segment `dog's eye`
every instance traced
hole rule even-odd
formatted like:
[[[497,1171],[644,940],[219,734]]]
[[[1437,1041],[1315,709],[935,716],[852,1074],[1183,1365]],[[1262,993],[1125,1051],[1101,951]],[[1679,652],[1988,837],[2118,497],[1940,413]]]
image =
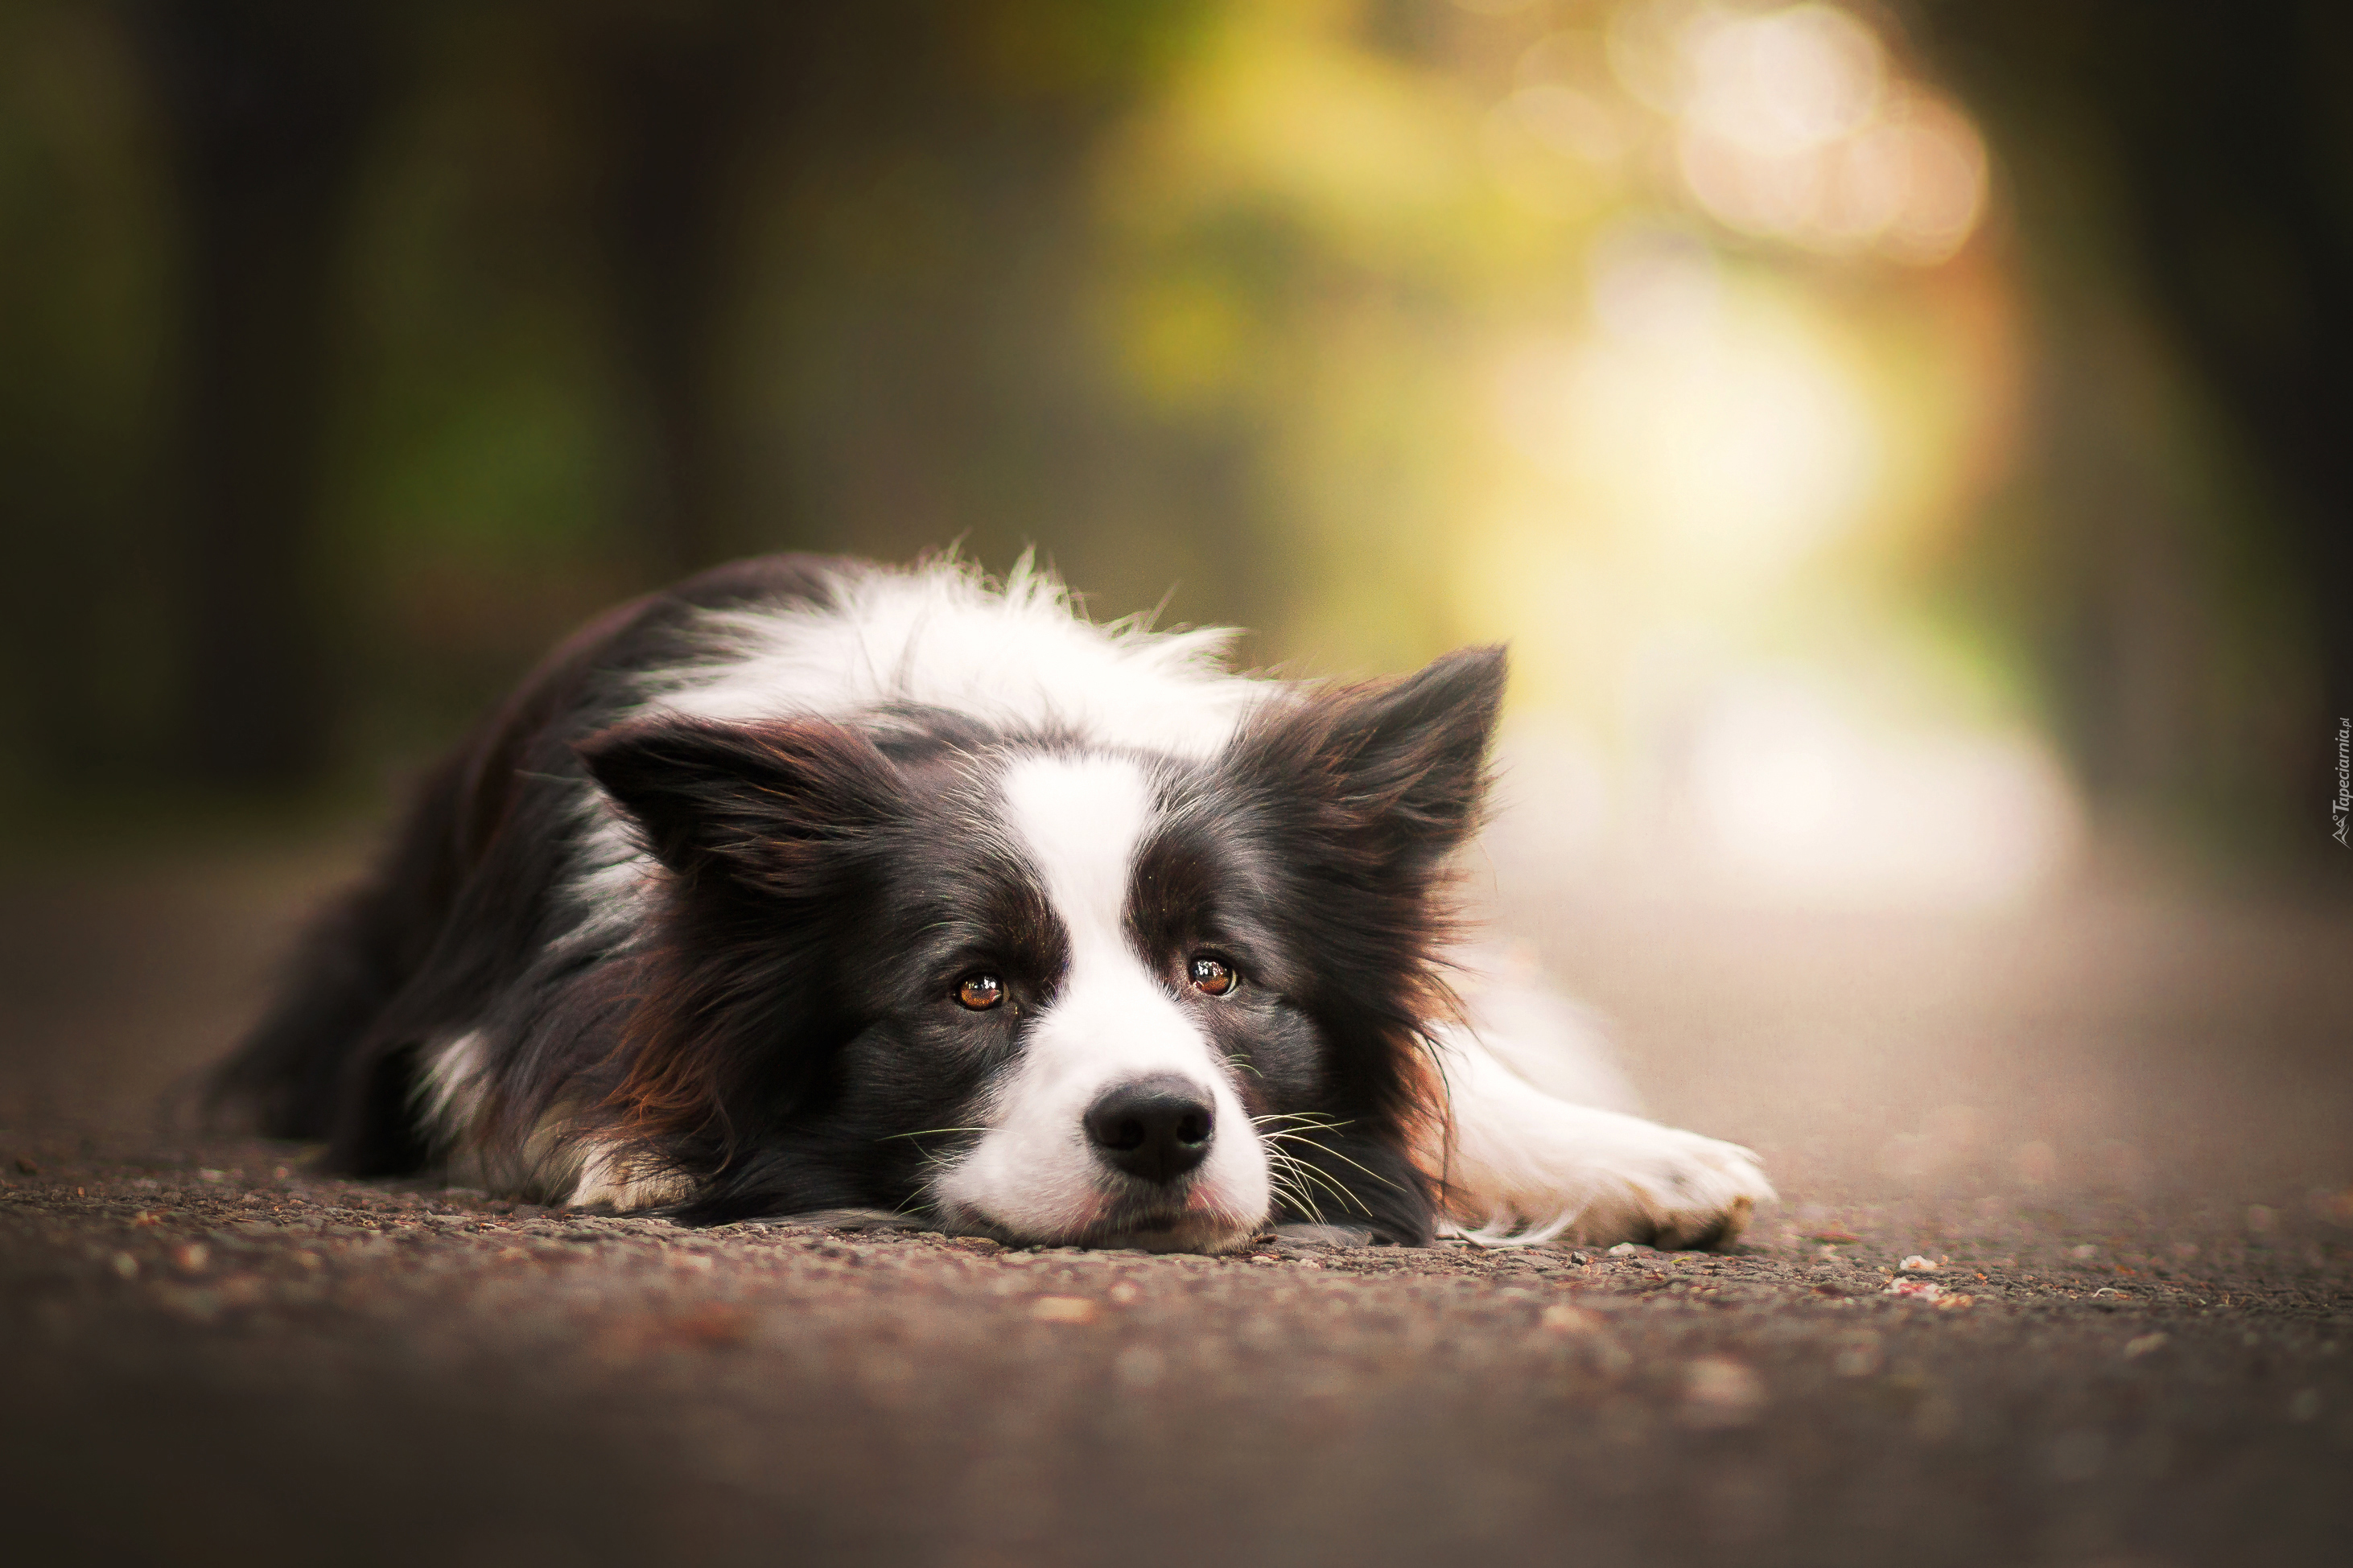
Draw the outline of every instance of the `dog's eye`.
[[[1196,955],[1188,963],[1188,981],[1196,990],[1211,996],[1222,996],[1231,994],[1239,985],[1239,975],[1225,962],[1212,955]]]
[[[1001,1005],[1005,998],[1006,989],[1001,978],[992,973],[979,973],[965,977],[958,984],[955,999],[965,1008],[977,1011],[992,1009]]]

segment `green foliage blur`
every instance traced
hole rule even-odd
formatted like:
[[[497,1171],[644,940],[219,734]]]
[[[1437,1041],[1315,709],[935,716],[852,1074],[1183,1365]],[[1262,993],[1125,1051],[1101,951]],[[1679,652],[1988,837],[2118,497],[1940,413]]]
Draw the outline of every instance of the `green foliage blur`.
[[[2342,76],[2278,74],[2312,53],[2294,6],[2221,37],[2105,6],[2071,20],[2015,5],[1771,8],[1600,0],[899,0],[829,9],[697,0],[351,5],[0,0],[0,447],[9,567],[0,584],[0,786],[12,799],[136,813],[365,795],[449,740],[566,627],[607,603],[726,556],[786,548],[902,559],[950,546],[995,571],[1033,548],[1104,613],[1250,626],[1245,658],[1304,674],[1394,671],[1472,637],[1518,645],[1517,707],[1637,763],[1754,670],[1887,671],[1881,711],[2048,744],[2101,821],[2258,863],[2306,855],[2327,824],[2313,804],[2348,661],[2327,581],[2346,491],[2263,419],[2261,389],[2309,371],[2342,336],[2344,273],[2302,305],[2281,278],[2344,241],[2279,226],[2322,173],[2232,214],[2152,206],[2171,149],[2237,100],[2162,101],[2184,72],[2245,76],[2292,105],[2325,100]],[[1776,216],[1710,155],[1700,88],[1643,81],[1645,38],[1691,58],[1728,16],[1872,50],[1876,123],[1979,158],[1974,206],[1946,234]],[[1701,279],[1725,325],[1714,359],[1608,336],[1616,278]],[[2165,271],[2168,234],[2208,235],[2247,331],[2299,334],[2285,368],[2242,372]],[[1630,413],[1620,452],[1562,456],[1594,400]],[[1740,530],[1776,484],[1830,521]],[[2092,69],[2105,27],[2135,32],[2130,58]],[[1703,672],[1661,699],[1663,666]]]

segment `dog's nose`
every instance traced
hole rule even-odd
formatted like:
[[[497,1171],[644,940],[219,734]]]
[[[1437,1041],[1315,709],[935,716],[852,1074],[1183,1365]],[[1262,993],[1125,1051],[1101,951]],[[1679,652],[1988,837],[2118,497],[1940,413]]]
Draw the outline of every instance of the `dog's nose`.
[[[1197,1085],[1180,1077],[1165,1074],[1117,1086],[1101,1095],[1083,1116],[1083,1124],[1099,1157],[1118,1170],[1145,1181],[1166,1184],[1197,1168],[1208,1156],[1214,1131],[1214,1111],[1208,1096]]]

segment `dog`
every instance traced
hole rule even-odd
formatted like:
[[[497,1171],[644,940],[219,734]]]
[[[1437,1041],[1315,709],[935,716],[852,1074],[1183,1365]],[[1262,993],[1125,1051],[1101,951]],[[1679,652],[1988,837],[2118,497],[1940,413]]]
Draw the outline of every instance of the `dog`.
[[[1546,1091],[1580,1048],[1566,1009],[1464,967],[1449,860],[1477,827],[1506,668],[1501,648],[1467,649],[1388,683],[1318,686],[1229,673],[1224,632],[1091,624],[1056,581],[1024,563],[999,584],[951,558],[902,570],[840,559],[776,555],[724,566],[612,610],[572,636],[427,778],[374,872],[307,932],[278,1000],[215,1080],[269,1136],[323,1142],[326,1167],[360,1177],[421,1173],[541,1202],[662,1213],[694,1225],[839,1210],[889,1213],[1008,1243],[1229,1252],[1274,1226],[1326,1226],[1363,1241],[1725,1245],[1772,1192],[1749,1151]]]

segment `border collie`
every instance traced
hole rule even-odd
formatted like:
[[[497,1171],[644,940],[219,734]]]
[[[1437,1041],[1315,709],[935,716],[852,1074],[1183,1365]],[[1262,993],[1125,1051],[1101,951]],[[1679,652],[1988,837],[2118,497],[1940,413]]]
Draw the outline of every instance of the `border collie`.
[[[273,1136],[324,1142],[329,1167],[361,1176],[427,1171],[523,1197],[712,1222],[828,1210],[887,1210],[1011,1243],[1229,1251],[1274,1225],[1341,1226],[1385,1241],[1725,1243],[1771,1191],[1748,1151],[1546,1092],[1546,1057],[1577,1049],[1572,1014],[1458,967],[1447,860],[1475,826],[1506,666],[1500,648],[1464,650],[1391,683],[1324,688],[1229,674],[1219,659],[1227,633],[1088,623],[1058,584],[1023,565],[1001,586],[951,561],[906,569],[786,555],[733,563],[613,610],[573,636],[428,778],[375,872],[314,926],[279,1001],[216,1080]]]

